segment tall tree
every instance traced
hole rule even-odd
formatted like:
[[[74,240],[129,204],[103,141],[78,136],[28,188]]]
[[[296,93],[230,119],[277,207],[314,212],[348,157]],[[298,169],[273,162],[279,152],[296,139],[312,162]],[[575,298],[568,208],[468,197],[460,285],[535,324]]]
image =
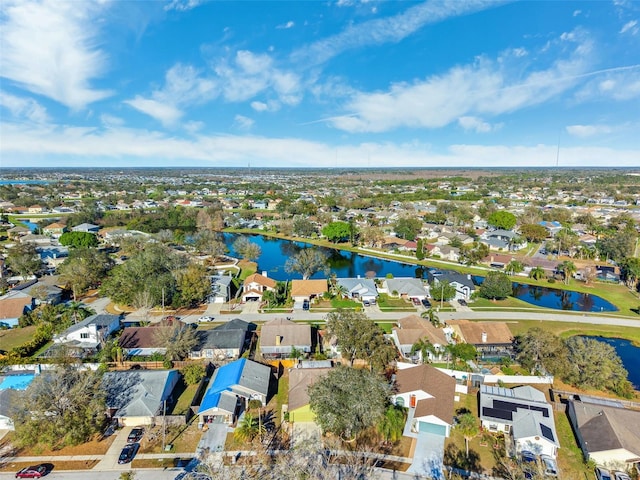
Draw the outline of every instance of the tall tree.
[[[172,304],[179,307],[195,307],[204,302],[211,293],[211,283],[206,270],[202,265],[192,263],[184,269],[175,272],[177,292],[173,299]]]
[[[39,257],[34,244],[30,243],[19,243],[10,248],[7,258],[7,265],[15,275],[19,275],[24,279],[29,276],[35,274],[41,267],[41,261]]]
[[[489,215],[487,219],[488,224],[495,227],[499,229],[510,230],[514,228],[517,222],[517,219],[515,215],[507,211],[503,210],[497,210]]]
[[[496,271],[490,271],[487,275],[481,285],[479,294],[484,298],[495,300],[498,299],[503,299],[512,294],[512,283],[510,278],[505,273]]]
[[[524,265],[520,261],[513,259],[506,265],[505,269],[506,273],[510,275],[516,274],[521,272],[524,271]]]
[[[166,348],[165,358],[168,360],[181,360],[186,359],[197,342],[196,330],[187,325],[179,321],[175,321],[172,325],[165,327],[156,327],[155,335],[157,342]]]
[[[417,235],[420,231],[422,227],[422,221],[418,218],[407,216],[399,218],[394,227],[394,230],[399,238],[402,238],[408,240],[414,240]]]
[[[544,226],[537,224],[526,224],[520,225],[519,230],[521,235],[525,237],[528,241],[535,242],[542,242],[549,234],[548,230]]]
[[[76,445],[86,442],[96,433],[100,432],[105,422],[105,399],[104,388],[101,384],[101,375],[99,371],[81,370],[74,365],[66,365],[39,375],[32,382],[29,389],[25,391],[15,418],[16,436],[20,445],[40,445],[55,449],[68,445]]]
[[[293,221],[293,232],[296,236],[303,237],[310,237],[317,233],[316,225],[305,216],[297,216]]]
[[[529,277],[535,280],[539,280],[544,278],[546,275],[545,269],[539,266],[538,266],[533,268],[532,268],[529,273]]]
[[[104,251],[100,251],[92,248],[78,248],[70,251],[69,256],[58,268],[58,272],[66,287],[71,289],[75,301],[89,289],[97,287],[106,276],[108,272],[113,266],[113,261]]]
[[[533,372],[538,369],[543,369],[553,374],[561,372],[566,368],[566,364],[567,354],[565,345],[557,336],[550,332],[537,327],[531,329],[515,338],[515,348],[518,360],[523,367]]]
[[[626,258],[622,264],[622,277],[627,287],[635,291],[638,287],[638,282],[640,279],[640,259],[635,257]]]
[[[334,243],[343,242],[349,239],[352,231],[350,226],[347,222],[339,221],[331,222],[322,228],[322,234],[330,241]]]
[[[432,356],[436,355],[437,351],[436,347],[426,338],[422,338],[415,342],[412,346],[410,351],[411,355],[418,353],[420,353],[420,358],[423,363],[430,363]]]
[[[326,376],[320,378],[316,383],[309,387],[310,407],[316,417],[316,421],[324,432],[330,432],[346,440],[353,440],[366,429],[375,425],[382,419],[388,402],[389,390],[387,383],[379,376],[365,370],[342,366],[330,370]]]
[[[260,256],[262,252],[260,247],[257,243],[251,242],[246,236],[240,236],[234,241],[233,246],[233,250],[246,260],[250,261],[254,261]]]
[[[560,263],[556,268],[559,271],[563,274],[564,283],[568,285],[571,277],[577,270],[576,265],[571,261],[567,260]]]
[[[296,254],[285,261],[285,271],[288,273],[296,272],[301,274],[304,280],[309,279],[314,273],[323,271],[327,275],[329,271],[329,268],[327,264],[328,256],[318,248],[310,247],[301,250]]]
[[[465,441],[466,452],[466,456],[469,457],[469,440],[475,437],[479,432],[479,426],[476,418],[471,412],[467,412],[462,414],[457,417],[458,422],[455,428],[459,430],[464,437]]]
[[[356,312],[349,310],[338,310],[327,315],[327,329],[330,335],[336,337],[342,357],[352,365],[355,359],[360,359],[369,362],[372,368],[382,369],[386,364],[396,356],[396,351],[392,344],[384,336],[384,332],[362,312]]]
[[[430,294],[433,300],[438,301],[448,301],[455,297],[456,293],[455,287],[448,282],[444,281],[437,281],[437,280],[430,283]]]
[[[87,232],[65,232],[60,236],[59,241],[60,245],[68,246],[76,248],[85,247],[83,248],[97,247],[99,243],[97,236],[95,234]]]
[[[395,405],[389,405],[386,410],[381,420],[377,426],[378,434],[379,432],[386,442],[398,442],[402,437],[407,416],[407,412],[405,408]]]
[[[568,352],[567,362],[570,367],[560,372],[563,380],[582,389],[610,390],[618,395],[629,397],[633,397],[633,388],[628,379],[628,374],[614,348],[606,343],[593,339],[573,336],[566,341]]]

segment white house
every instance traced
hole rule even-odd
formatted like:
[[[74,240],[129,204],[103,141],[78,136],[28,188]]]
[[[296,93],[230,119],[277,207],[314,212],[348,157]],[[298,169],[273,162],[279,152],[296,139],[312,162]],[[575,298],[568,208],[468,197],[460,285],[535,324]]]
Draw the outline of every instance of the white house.
[[[91,316],[67,329],[53,338],[54,342],[60,344],[66,344],[77,348],[90,349],[96,349],[102,342],[108,338],[110,334],[120,328],[120,317],[116,315],[101,314]]]

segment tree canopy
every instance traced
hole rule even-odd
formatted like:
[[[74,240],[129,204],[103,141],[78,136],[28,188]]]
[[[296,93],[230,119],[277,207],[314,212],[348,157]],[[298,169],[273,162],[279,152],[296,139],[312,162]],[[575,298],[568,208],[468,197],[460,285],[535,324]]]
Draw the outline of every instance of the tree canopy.
[[[418,218],[405,216],[400,218],[399,218],[394,227],[394,230],[399,238],[402,238],[408,240],[414,240],[417,235],[420,231],[422,226],[422,221]]]
[[[92,248],[80,247],[70,251],[69,256],[58,268],[58,272],[66,287],[71,289],[75,300],[90,288],[97,287],[113,266],[113,262],[106,253]]]
[[[377,424],[382,418],[388,403],[389,389],[383,378],[366,370],[342,366],[330,370],[326,376],[320,378],[316,383],[309,387],[310,407],[316,416],[316,421],[323,431],[332,433],[348,440],[356,438],[362,431]]]
[[[103,428],[105,420],[105,396],[100,373],[89,370],[81,370],[72,365],[66,365],[39,375],[32,382],[29,389],[24,392],[22,401],[15,417],[16,436],[20,445],[42,445],[53,449],[57,449],[67,445],[76,445],[86,442]]]
[[[517,220],[515,215],[505,210],[497,210],[490,214],[487,220],[488,224],[495,227],[499,229],[510,230],[514,228],[516,224]]]
[[[334,243],[342,242],[346,241],[350,238],[352,230],[351,226],[347,222],[339,221],[331,222],[322,228],[322,234],[329,240]]]
[[[350,310],[338,310],[327,315],[327,329],[329,334],[336,337],[342,357],[352,365],[355,359],[360,359],[369,362],[372,368],[382,369],[392,360],[396,357],[396,350],[392,343],[384,337],[384,331],[363,313]]]
[[[92,247],[97,247],[99,243],[97,236],[95,234],[87,232],[65,232],[60,236],[59,241],[60,245],[68,246],[76,248],[83,247],[87,248]]]
[[[304,281],[317,272],[324,271],[325,275],[329,273],[329,268],[327,264],[328,256],[321,250],[315,247],[303,248],[296,254],[287,259],[285,263],[285,271],[288,273],[296,272],[302,274]]]
[[[19,243],[10,248],[7,258],[7,264],[13,273],[24,278],[37,272],[41,267],[41,261],[39,257],[34,244],[30,243]]]
[[[487,275],[481,285],[479,293],[483,298],[492,299],[503,299],[512,294],[512,283],[510,278],[505,273],[496,271],[490,271]]]
[[[534,222],[533,224],[526,224],[520,225],[519,230],[521,235],[525,237],[528,241],[533,242],[542,242],[548,235],[547,229],[543,226]]]
[[[254,261],[260,256],[262,252],[260,247],[257,243],[251,242],[246,236],[240,236],[235,240],[233,244],[233,248],[240,256],[249,261]]]
[[[448,301],[455,297],[456,293],[455,287],[446,281],[432,281],[430,284],[430,295],[434,301]]]

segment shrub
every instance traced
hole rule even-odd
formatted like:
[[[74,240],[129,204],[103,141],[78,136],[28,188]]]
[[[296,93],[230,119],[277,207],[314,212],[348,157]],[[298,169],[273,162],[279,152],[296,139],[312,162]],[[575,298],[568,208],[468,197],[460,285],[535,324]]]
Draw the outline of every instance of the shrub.
[[[194,385],[199,383],[205,375],[205,367],[201,364],[191,364],[184,367],[181,371],[183,375],[185,382],[189,385]]]

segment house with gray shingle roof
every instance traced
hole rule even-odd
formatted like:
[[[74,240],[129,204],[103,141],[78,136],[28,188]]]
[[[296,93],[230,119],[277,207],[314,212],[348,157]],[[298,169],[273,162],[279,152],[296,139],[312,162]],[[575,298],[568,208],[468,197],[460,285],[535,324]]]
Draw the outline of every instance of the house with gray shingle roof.
[[[199,358],[220,360],[225,359],[238,358],[247,346],[250,339],[251,332],[256,329],[256,325],[237,318],[209,330],[200,330],[196,331],[197,343],[190,353],[190,358],[201,359]]]
[[[378,293],[375,283],[372,279],[364,278],[337,278],[336,283],[338,288],[343,291],[348,298],[372,301],[377,299]]]
[[[166,403],[171,403],[173,390],[181,375],[177,370],[130,370],[105,372],[102,383],[106,391],[106,401],[109,417],[117,420],[120,426],[153,425],[157,423],[157,418],[163,414]]]
[[[97,314],[89,317],[78,323],[73,325],[61,333],[54,336],[54,342],[60,344],[65,344],[76,348],[87,349],[95,349],[110,336],[109,335],[120,328],[120,316],[107,314]]]
[[[312,343],[311,326],[304,323],[296,323],[286,319],[280,318],[268,322],[263,325],[260,332],[260,352],[263,356],[273,358],[286,358],[290,356],[294,348],[300,352],[309,353],[312,351]]]
[[[421,279],[405,277],[401,277],[397,278],[389,279],[384,280],[383,285],[389,294],[402,297],[402,298],[413,299],[415,298],[421,300],[427,298],[427,291]]]

